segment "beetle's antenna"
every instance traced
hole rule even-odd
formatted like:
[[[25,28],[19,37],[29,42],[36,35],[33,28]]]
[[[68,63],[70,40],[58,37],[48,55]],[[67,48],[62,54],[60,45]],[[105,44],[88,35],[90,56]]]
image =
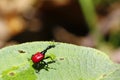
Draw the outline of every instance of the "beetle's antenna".
[[[55,45],[51,45],[49,46],[44,50],[40,53],[45,54],[47,51],[48,50],[55,47]]]
[[[47,51],[48,50],[52,48],[57,47],[55,46],[61,44],[59,43],[55,44],[54,40],[52,43],[54,44],[49,45],[46,49],[41,52],[43,54],[45,54]]]

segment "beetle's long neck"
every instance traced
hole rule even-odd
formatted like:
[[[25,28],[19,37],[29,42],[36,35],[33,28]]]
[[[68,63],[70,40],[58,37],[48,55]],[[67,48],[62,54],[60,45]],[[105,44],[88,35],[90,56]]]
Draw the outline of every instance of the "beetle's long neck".
[[[45,50],[44,49],[41,53],[45,55],[45,54],[47,51],[48,50],[55,47],[55,45],[52,45],[48,46]]]

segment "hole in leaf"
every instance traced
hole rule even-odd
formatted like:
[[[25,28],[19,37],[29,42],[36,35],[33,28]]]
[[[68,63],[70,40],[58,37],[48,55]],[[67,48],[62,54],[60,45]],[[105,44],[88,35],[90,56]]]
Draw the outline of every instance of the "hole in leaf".
[[[59,58],[60,60],[64,60],[64,58]]]
[[[24,53],[26,52],[22,50],[18,50],[19,53]]]
[[[108,75],[104,74],[103,77],[104,77]]]
[[[14,72],[10,72],[9,74],[10,76],[14,76],[16,74]]]

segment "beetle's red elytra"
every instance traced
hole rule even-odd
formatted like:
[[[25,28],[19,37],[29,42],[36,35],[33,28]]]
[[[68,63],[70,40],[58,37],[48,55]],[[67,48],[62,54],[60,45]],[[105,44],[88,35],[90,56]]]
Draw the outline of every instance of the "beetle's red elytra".
[[[44,59],[44,54],[40,53],[42,52],[38,52],[34,54],[31,59],[33,62],[34,63],[38,63]]]

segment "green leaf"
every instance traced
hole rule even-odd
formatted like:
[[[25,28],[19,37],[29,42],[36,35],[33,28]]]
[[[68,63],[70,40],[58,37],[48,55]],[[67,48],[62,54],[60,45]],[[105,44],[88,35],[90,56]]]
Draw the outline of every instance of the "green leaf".
[[[120,69],[116,69],[115,71],[107,75],[104,75],[104,78],[100,79],[101,80],[120,80]]]
[[[98,50],[86,47],[83,47],[70,44],[60,43],[53,43],[56,44],[56,47],[51,49],[47,51],[46,56],[50,56],[53,60],[49,59],[46,59],[45,62],[48,63],[48,68],[42,61],[39,67],[40,70],[39,73],[36,73],[34,67],[32,66],[33,64],[31,60],[30,60],[32,55],[39,51],[45,50],[44,49],[48,46],[49,46],[51,42],[32,42],[30,43],[26,43],[7,47],[0,50],[0,80],[116,80],[120,80],[120,77],[118,76],[116,76],[120,74],[120,66],[119,65],[112,62],[107,55],[102,52],[98,51]],[[111,78],[113,79],[108,79],[109,77],[113,77]],[[54,60],[56,62],[51,62]],[[118,78],[114,79],[113,78],[117,77]],[[117,71],[118,69],[119,71]]]

